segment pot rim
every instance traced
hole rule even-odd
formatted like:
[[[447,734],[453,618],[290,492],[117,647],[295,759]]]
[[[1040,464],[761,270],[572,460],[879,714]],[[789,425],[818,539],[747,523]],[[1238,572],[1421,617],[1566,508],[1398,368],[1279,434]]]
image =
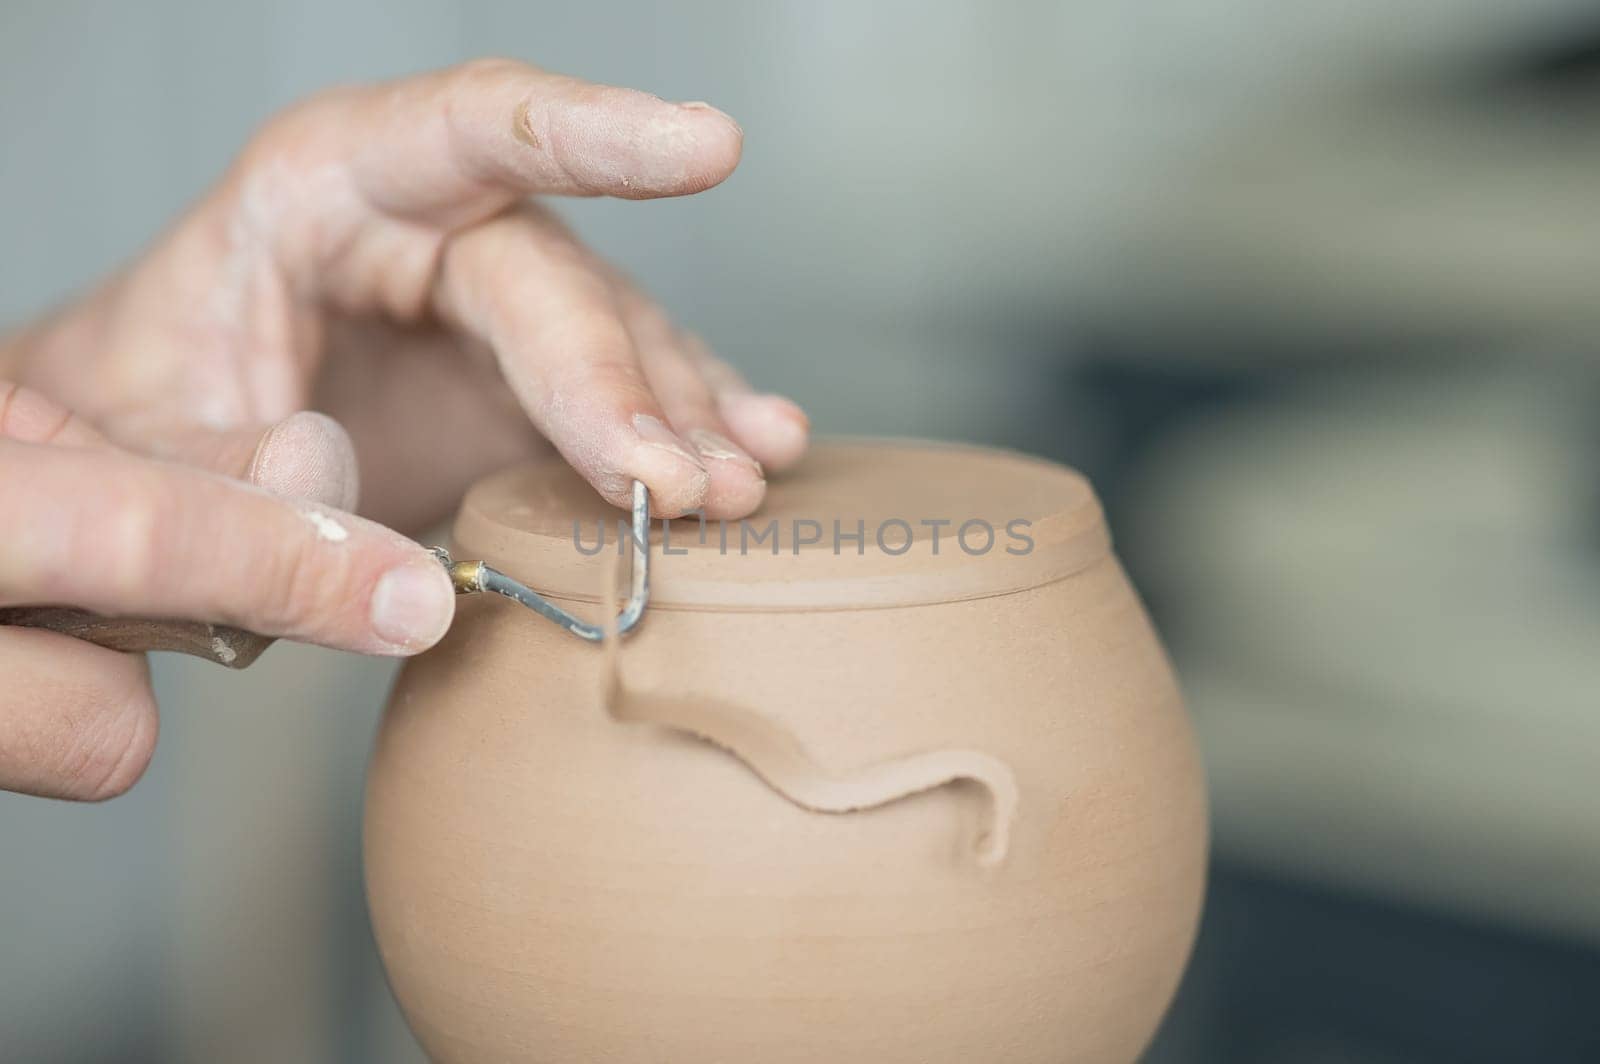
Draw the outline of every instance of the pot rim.
[[[771,482],[767,503],[743,523],[698,522],[695,518],[652,522],[651,611],[683,609],[740,612],[853,610],[928,605],[1018,593],[1069,577],[1109,557],[1111,544],[1099,501],[1083,475],[1045,459],[978,445],[886,438],[832,438],[817,442],[798,468]],[[515,466],[487,476],[467,491],[455,524],[454,537],[461,555],[482,558],[550,597],[572,603],[601,603],[607,579],[625,579],[626,515],[607,504],[562,461],[554,457]],[[775,538],[760,535],[776,524]]]

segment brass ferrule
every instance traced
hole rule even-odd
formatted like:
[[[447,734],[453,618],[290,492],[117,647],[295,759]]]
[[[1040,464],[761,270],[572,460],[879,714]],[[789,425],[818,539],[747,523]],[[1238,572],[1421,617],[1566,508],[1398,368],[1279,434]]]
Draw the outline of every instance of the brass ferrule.
[[[460,561],[449,564],[448,570],[452,585],[457,594],[477,593],[483,591],[483,561]]]

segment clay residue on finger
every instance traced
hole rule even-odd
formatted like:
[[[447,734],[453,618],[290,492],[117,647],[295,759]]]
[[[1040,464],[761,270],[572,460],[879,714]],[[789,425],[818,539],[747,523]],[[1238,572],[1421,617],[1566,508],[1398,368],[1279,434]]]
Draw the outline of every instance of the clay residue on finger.
[[[330,542],[343,542],[349,538],[349,531],[339,522],[332,517],[320,511],[309,508],[301,511],[303,515],[313,526],[319,539]]]
[[[740,760],[780,796],[803,808],[817,813],[848,814],[868,810],[961,781],[977,783],[987,794],[987,827],[975,842],[975,857],[980,866],[993,867],[1005,860],[1019,796],[1014,776],[1007,764],[988,754],[967,750],[942,750],[894,758],[845,773],[832,772],[815,761],[792,733],[754,711],[702,697],[666,696],[629,690],[621,679],[617,636],[610,634],[606,641],[604,705],[614,720],[654,724],[683,732],[719,747]]]
[[[542,146],[541,142],[532,125],[531,107],[532,99],[524,99],[516,108],[513,118],[513,135],[519,140],[536,149]]]

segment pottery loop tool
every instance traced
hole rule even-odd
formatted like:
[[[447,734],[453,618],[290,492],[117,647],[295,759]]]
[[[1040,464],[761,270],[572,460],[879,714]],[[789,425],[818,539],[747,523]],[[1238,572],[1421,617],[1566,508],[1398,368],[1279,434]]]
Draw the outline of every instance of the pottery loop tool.
[[[195,621],[110,617],[71,607],[25,606],[0,608],[0,624],[50,630],[124,652],[169,651],[192,655],[240,670],[252,664],[276,639],[229,626]],[[479,560],[455,561],[443,547],[428,548],[446,569],[457,594],[492,592],[509,598],[555,622],[585,641],[599,643],[612,631],[619,637],[633,630],[641,620],[649,599],[649,493],[644,483],[635,480],[632,491],[630,597],[612,625],[590,623],[580,619],[517,580]]]
[[[481,561],[454,561],[444,548],[430,547],[430,551],[438,558],[448,571],[457,594],[491,592],[510,598],[556,623],[580,638],[590,642],[604,642],[612,627],[582,620],[515,579]],[[649,597],[649,505],[648,490],[642,482],[633,483],[631,538],[633,543],[630,571],[630,596],[613,624],[616,636],[625,635],[640,622]]]

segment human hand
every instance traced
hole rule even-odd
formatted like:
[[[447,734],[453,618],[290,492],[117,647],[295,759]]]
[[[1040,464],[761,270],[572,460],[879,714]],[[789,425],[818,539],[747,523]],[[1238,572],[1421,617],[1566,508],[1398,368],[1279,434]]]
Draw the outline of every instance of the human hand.
[[[697,193],[724,180],[738,162],[743,134],[730,118],[703,104],[672,104],[640,92],[593,85],[497,59],[383,85],[326,92],[270,121],[220,184],[131,268],[21,338],[0,374],[46,393],[130,449],[246,477],[259,462],[265,436],[298,412],[315,407],[333,419],[303,419],[271,449],[280,479],[353,508],[359,471],[364,514],[409,529],[446,515],[471,480],[551,442],[605,498],[625,508],[634,478],[648,484],[657,514],[670,516],[703,507],[709,517],[737,518],[756,508],[765,490],[761,466],[781,469],[804,450],[808,423],[793,402],[750,392],[738,376],[581,244],[531,194],[649,198]]]
[[[373,654],[408,654],[436,642],[452,619],[453,593],[443,567],[421,547],[390,529],[334,509],[330,501],[274,494],[293,488],[268,468],[259,487],[204,470],[134,455],[105,441],[93,428],[41,395],[0,380],[0,594],[0,607],[31,603],[66,603],[112,615],[206,619],[259,632]],[[120,653],[48,631],[0,626],[0,788],[81,800],[109,797],[131,787],[150,759],[158,727],[145,656]]]
[[[120,614],[201,619],[367,653],[407,654],[433,644],[449,624],[454,600],[442,568],[413,541],[350,514],[362,482],[366,515],[411,529],[442,517],[476,476],[552,443],[609,501],[626,506],[632,479],[649,485],[657,513],[739,517],[760,503],[767,469],[793,463],[806,445],[806,418],[790,401],[758,394],[570,235],[529,193],[646,197],[694,193],[722,181],[737,162],[742,134],[720,111],[565,79],[510,62],[482,62],[393,84],[327,93],[271,121],[216,189],[131,267],[0,350],[0,433],[0,606],[44,602]],[[0,628],[0,787],[83,799],[113,796],[137,779],[152,751],[157,721],[144,661],[39,630]]]

